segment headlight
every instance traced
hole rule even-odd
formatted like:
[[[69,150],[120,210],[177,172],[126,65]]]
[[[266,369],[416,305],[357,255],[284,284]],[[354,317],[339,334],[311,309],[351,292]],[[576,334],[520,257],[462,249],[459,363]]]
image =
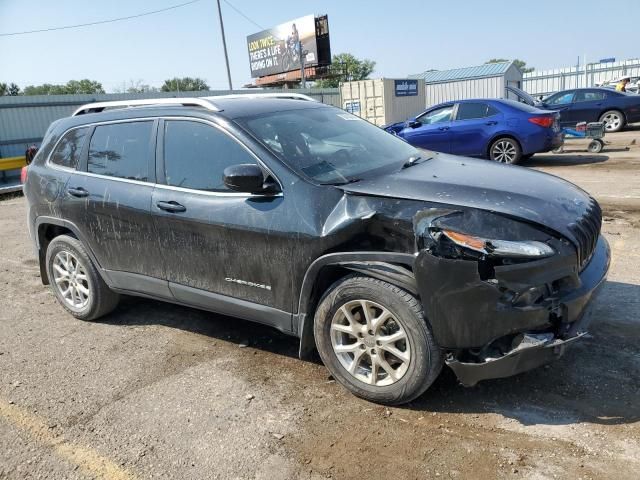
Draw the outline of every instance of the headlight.
[[[490,239],[469,235],[449,230],[444,229],[439,231],[457,245],[471,250],[493,256],[519,258],[542,258],[551,256],[555,254],[554,249],[545,243],[538,241],[513,241]]]

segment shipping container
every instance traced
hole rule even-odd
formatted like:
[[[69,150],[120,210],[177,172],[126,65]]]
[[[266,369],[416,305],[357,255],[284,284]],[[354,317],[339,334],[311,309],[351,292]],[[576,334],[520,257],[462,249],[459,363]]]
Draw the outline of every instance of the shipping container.
[[[342,108],[349,112],[359,116],[378,126],[384,126],[395,122],[404,121],[422,112],[425,106],[425,98],[424,81],[420,79],[401,79],[379,78],[381,79],[364,80],[341,83],[339,88]]]

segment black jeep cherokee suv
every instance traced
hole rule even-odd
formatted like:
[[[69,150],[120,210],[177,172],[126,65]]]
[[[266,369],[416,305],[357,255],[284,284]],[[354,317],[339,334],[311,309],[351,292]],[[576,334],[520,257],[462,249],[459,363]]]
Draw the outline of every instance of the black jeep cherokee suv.
[[[193,99],[169,99],[91,104],[52,124],[28,172],[24,188],[29,204],[28,225],[39,256],[42,281],[51,285],[61,305],[78,319],[94,320],[115,309],[120,294],[145,296],[260,322],[300,338],[300,356],[311,355],[315,346],[332,376],[355,394],[376,402],[394,404],[410,401],[426,390],[446,363],[466,386],[484,379],[508,376],[547,363],[561,355],[568,344],[585,334],[588,304],[606,277],[611,253],[601,233],[601,211],[596,201],[578,187],[556,177],[522,168],[419,150],[347,112],[293,95],[252,95]]]

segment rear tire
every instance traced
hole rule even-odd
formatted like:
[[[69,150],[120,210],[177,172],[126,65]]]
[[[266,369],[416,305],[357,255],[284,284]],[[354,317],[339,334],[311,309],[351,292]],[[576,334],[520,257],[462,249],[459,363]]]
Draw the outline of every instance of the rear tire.
[[[96,269],[81,242],[75,238],[67,235],[61,235],[56,237],[49,243],[46,254],[46,267],[50,285],[58,301],[70,314],[79,319],[88,321],[97,319],[114,310],[119,301],[119,295],[109,289]]]
[[[336,380],[357,396],[373,402],[389,405],[396,405],[412,401],[423,393],[439,375],[443,365],[443,356],[423,315],[421,305],[417,298],[405,291],[384,281],[359,275],[352,275],[340,280],[332,285],[321,300],[315,314],[314,331],[318,351],[325,365]],[[366,318],[365,306],[370,318]]]
[[[602,114],[599,121],[605,123],[605,131],[610,133],[617,132],[623,129],[626,123],[625,118],[623,113],[617,110],[611,110]]]
[[[516,164],[521,160],[522,154],[521,147],[517,141],[508,137],[502,137],[493,142],[489,150],[489,159],[502,163],[511,164]]]

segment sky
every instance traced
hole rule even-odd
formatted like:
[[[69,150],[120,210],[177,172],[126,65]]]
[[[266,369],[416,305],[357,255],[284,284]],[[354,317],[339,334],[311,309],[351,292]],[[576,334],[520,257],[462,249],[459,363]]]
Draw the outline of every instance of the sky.
[[[328,14],[332,54],[346,52],[377,62],[373,77],[401,77],[429,69],[441,70],[481,64],[491,58],[520,58],[539,70],[574,65],[586,55],[587,63],[612,56],[619,60],[640,57],[638,30],[640,23],[640,4],[637,0],[622,2],[587,0],[532,0],[528,1],[478,0],[415,0],[407,2],[384,0],[317,0],[313,2],[281,0],[221,0],[233,84],[237,88],[251,81],[246,36],[261,30],[256,24],[266,28],[309,14]],[[188,76],[204,78],[212,89],[227,89],[227,80],[216,4],[216,0],[200,0],[193,4],[165,12],[120,22],[67,30],[0,37],[0,82],[15,82],[21,87],[32,84],[64,83],[72,79],[88,78],[101,82],[107,92],[126,86],[133,80],[159,87],[166,78]],[[137,14],[178,4],[186,0],[0,0],[0,34],[90,22]],[[229,3],[244,13],[254,24],[229,7]]]

